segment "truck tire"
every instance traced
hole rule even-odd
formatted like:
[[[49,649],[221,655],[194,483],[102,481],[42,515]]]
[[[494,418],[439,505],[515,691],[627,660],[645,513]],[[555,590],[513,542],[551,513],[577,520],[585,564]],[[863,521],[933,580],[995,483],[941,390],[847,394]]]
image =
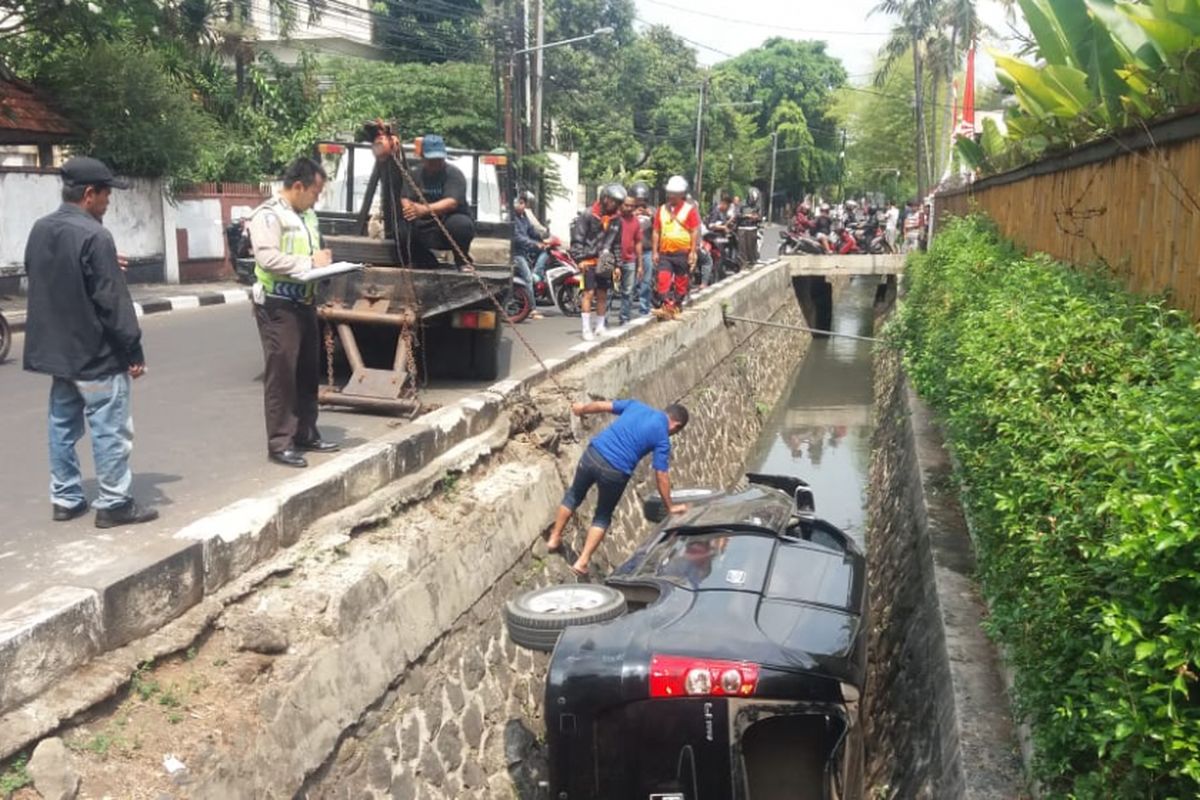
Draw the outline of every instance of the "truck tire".
[[[499,375],[499,371],[501,336],[501,328],[499,323],[496,328],[491,330],[478,330],[471,338],[471,379],[482,381],[495,381]]]
[[[569,626],[588,625],[615,619],[626,612],[625,596],[611,587],[598,584],[566,584],[539,588],[507,601],[504,615],[509,637],[515,644],[530,649],[549,653],[554,647],[562,630]]]

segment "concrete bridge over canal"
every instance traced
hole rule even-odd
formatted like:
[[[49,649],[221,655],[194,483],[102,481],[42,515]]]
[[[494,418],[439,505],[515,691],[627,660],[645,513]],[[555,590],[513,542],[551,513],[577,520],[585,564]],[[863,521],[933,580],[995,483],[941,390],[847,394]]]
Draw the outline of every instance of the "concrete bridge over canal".
[[[788,266],[792,277],[825,277],[895,276],[903,273],[907,256],[902,254],[812,255],[808,254],[794,254],[780,257]]]

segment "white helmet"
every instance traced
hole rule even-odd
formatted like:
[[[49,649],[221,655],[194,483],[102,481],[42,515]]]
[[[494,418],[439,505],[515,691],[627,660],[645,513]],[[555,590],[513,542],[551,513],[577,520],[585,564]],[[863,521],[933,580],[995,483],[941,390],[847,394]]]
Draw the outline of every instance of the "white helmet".
[[[688,188],[688,183],[682,176],[676,175],[670,178],[667,183],[665,188],[666,192],[683,194],[687,192]]]

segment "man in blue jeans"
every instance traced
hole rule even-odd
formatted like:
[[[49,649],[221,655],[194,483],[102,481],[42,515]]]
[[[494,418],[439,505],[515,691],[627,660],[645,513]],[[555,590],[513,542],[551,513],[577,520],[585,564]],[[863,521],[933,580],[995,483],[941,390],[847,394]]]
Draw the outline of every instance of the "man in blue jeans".
[[[85,420],[90,431],[100,493],[94,502],[96,528],[109,528],[152,521],[158,517],[157,511],[140,507],[130,495],[132,477],[128,461],[132,450],[131,381],[146,373],[140,329],[111,233],[101,225],[113,188],[128,188],[100,160],[79,157],[68,160],[62,167],[63,203],[57,211],[38,220],[31,229],[25,254],[28,291],[24,369],[52,376],[49,406],[49,436],[52,520],[69,521],[88,512],[75,445],[83,435]]]
[[[572,484],[565,493],[547,544],[549,551],[561,549],[563,529],[594,484],[598,486],[597,504],[582,552],[570,568],[580,577],[586,577],[590,559],[602,541],[611,522],[612,515],[632,474],[643,457],[652,452],[657,488],[669,514],[679,514],[687,510],[687,506],[672,503],[669,477],[670,437],[683,429],[690,418],[687,409],[676,403],[660,411],[634,399],[571,404],[572,413],[580,417],[590,414],[609,413],[617,415],[617,419],[593,439],[579,462]]]

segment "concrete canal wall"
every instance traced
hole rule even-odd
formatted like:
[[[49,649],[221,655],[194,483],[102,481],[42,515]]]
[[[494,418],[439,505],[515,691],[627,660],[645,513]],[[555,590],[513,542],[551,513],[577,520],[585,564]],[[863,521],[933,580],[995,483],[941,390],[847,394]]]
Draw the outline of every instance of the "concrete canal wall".
[[[1007,800],[1029,796],[1002,674],[995,649],[982,630],[986,610],[973,582],[974,552],[951,477],[951,462],[930,413],[907,385],[899,354],[880,348],[875,363],[876,426],[870,471],[868,554],[871,619],[870,663],[864,709],[870,795],[877,800],[904,798]]]
[[[565,559],[546,556],[541,539],[591,429],[567,414],[569,401],[634,395],[656,405],[682,400],[692,411],[691,424],[675,442],[672,476],[676,486],[725,484],[735,479],[769,412],[808,347],[806,334],[722,322],[722,304],[734,315],[798,324],[802,319],[786,266],[759,267],[706,294],[680,321],[646,325],[530,389],[497,386],[501,401],[487,400],[461,427],[464,440],[371,492],[340,490],[354,505],[328,514],[303,531],[283,526],[291,545],[238,577],[235,561],[254,554],[213,550],[204,576],[213,592],[157,634],[102,657],[68,678],[77,692],[89,682],[116,695],[102,707],[84,708],[56,733],[68,742],[119,741],[140,730],[137,747],[113,746],[101,757],[85,745],[70,748],[88,795],[223,798],[327,797],[468,798],[530,797],[540,773],[538,751],[545,658],[514,648],[505,636],[501,615],[504,600],[523,588],[570,579]],[[645,466],[618,509],[613,530],[594,564],[605,570],[625,557],[645,530],[636,498],[652,490]],[[121,689],[120,669],[166,649],[177,653],[137,672],[135,690]],[[188,715],[172,714],[150,701],[185,686]],[[188,766],[185,777],[168,777],[153,754],[170,752]],[[13,714],[7,718],[40,733],[52,728],[53,718]],[[435,439],[450,432],[428,417],[421,422]],[[405,453],[395,451],[390,468],[397,473]],[[582,544],[578,529],[568,532],[568,546]],[[47,713],[55,687],[38,700]],[[312,494],[310,501],[328,508],[328,498]],[[362,465],[367,469],[383,456],[377,452]]]

